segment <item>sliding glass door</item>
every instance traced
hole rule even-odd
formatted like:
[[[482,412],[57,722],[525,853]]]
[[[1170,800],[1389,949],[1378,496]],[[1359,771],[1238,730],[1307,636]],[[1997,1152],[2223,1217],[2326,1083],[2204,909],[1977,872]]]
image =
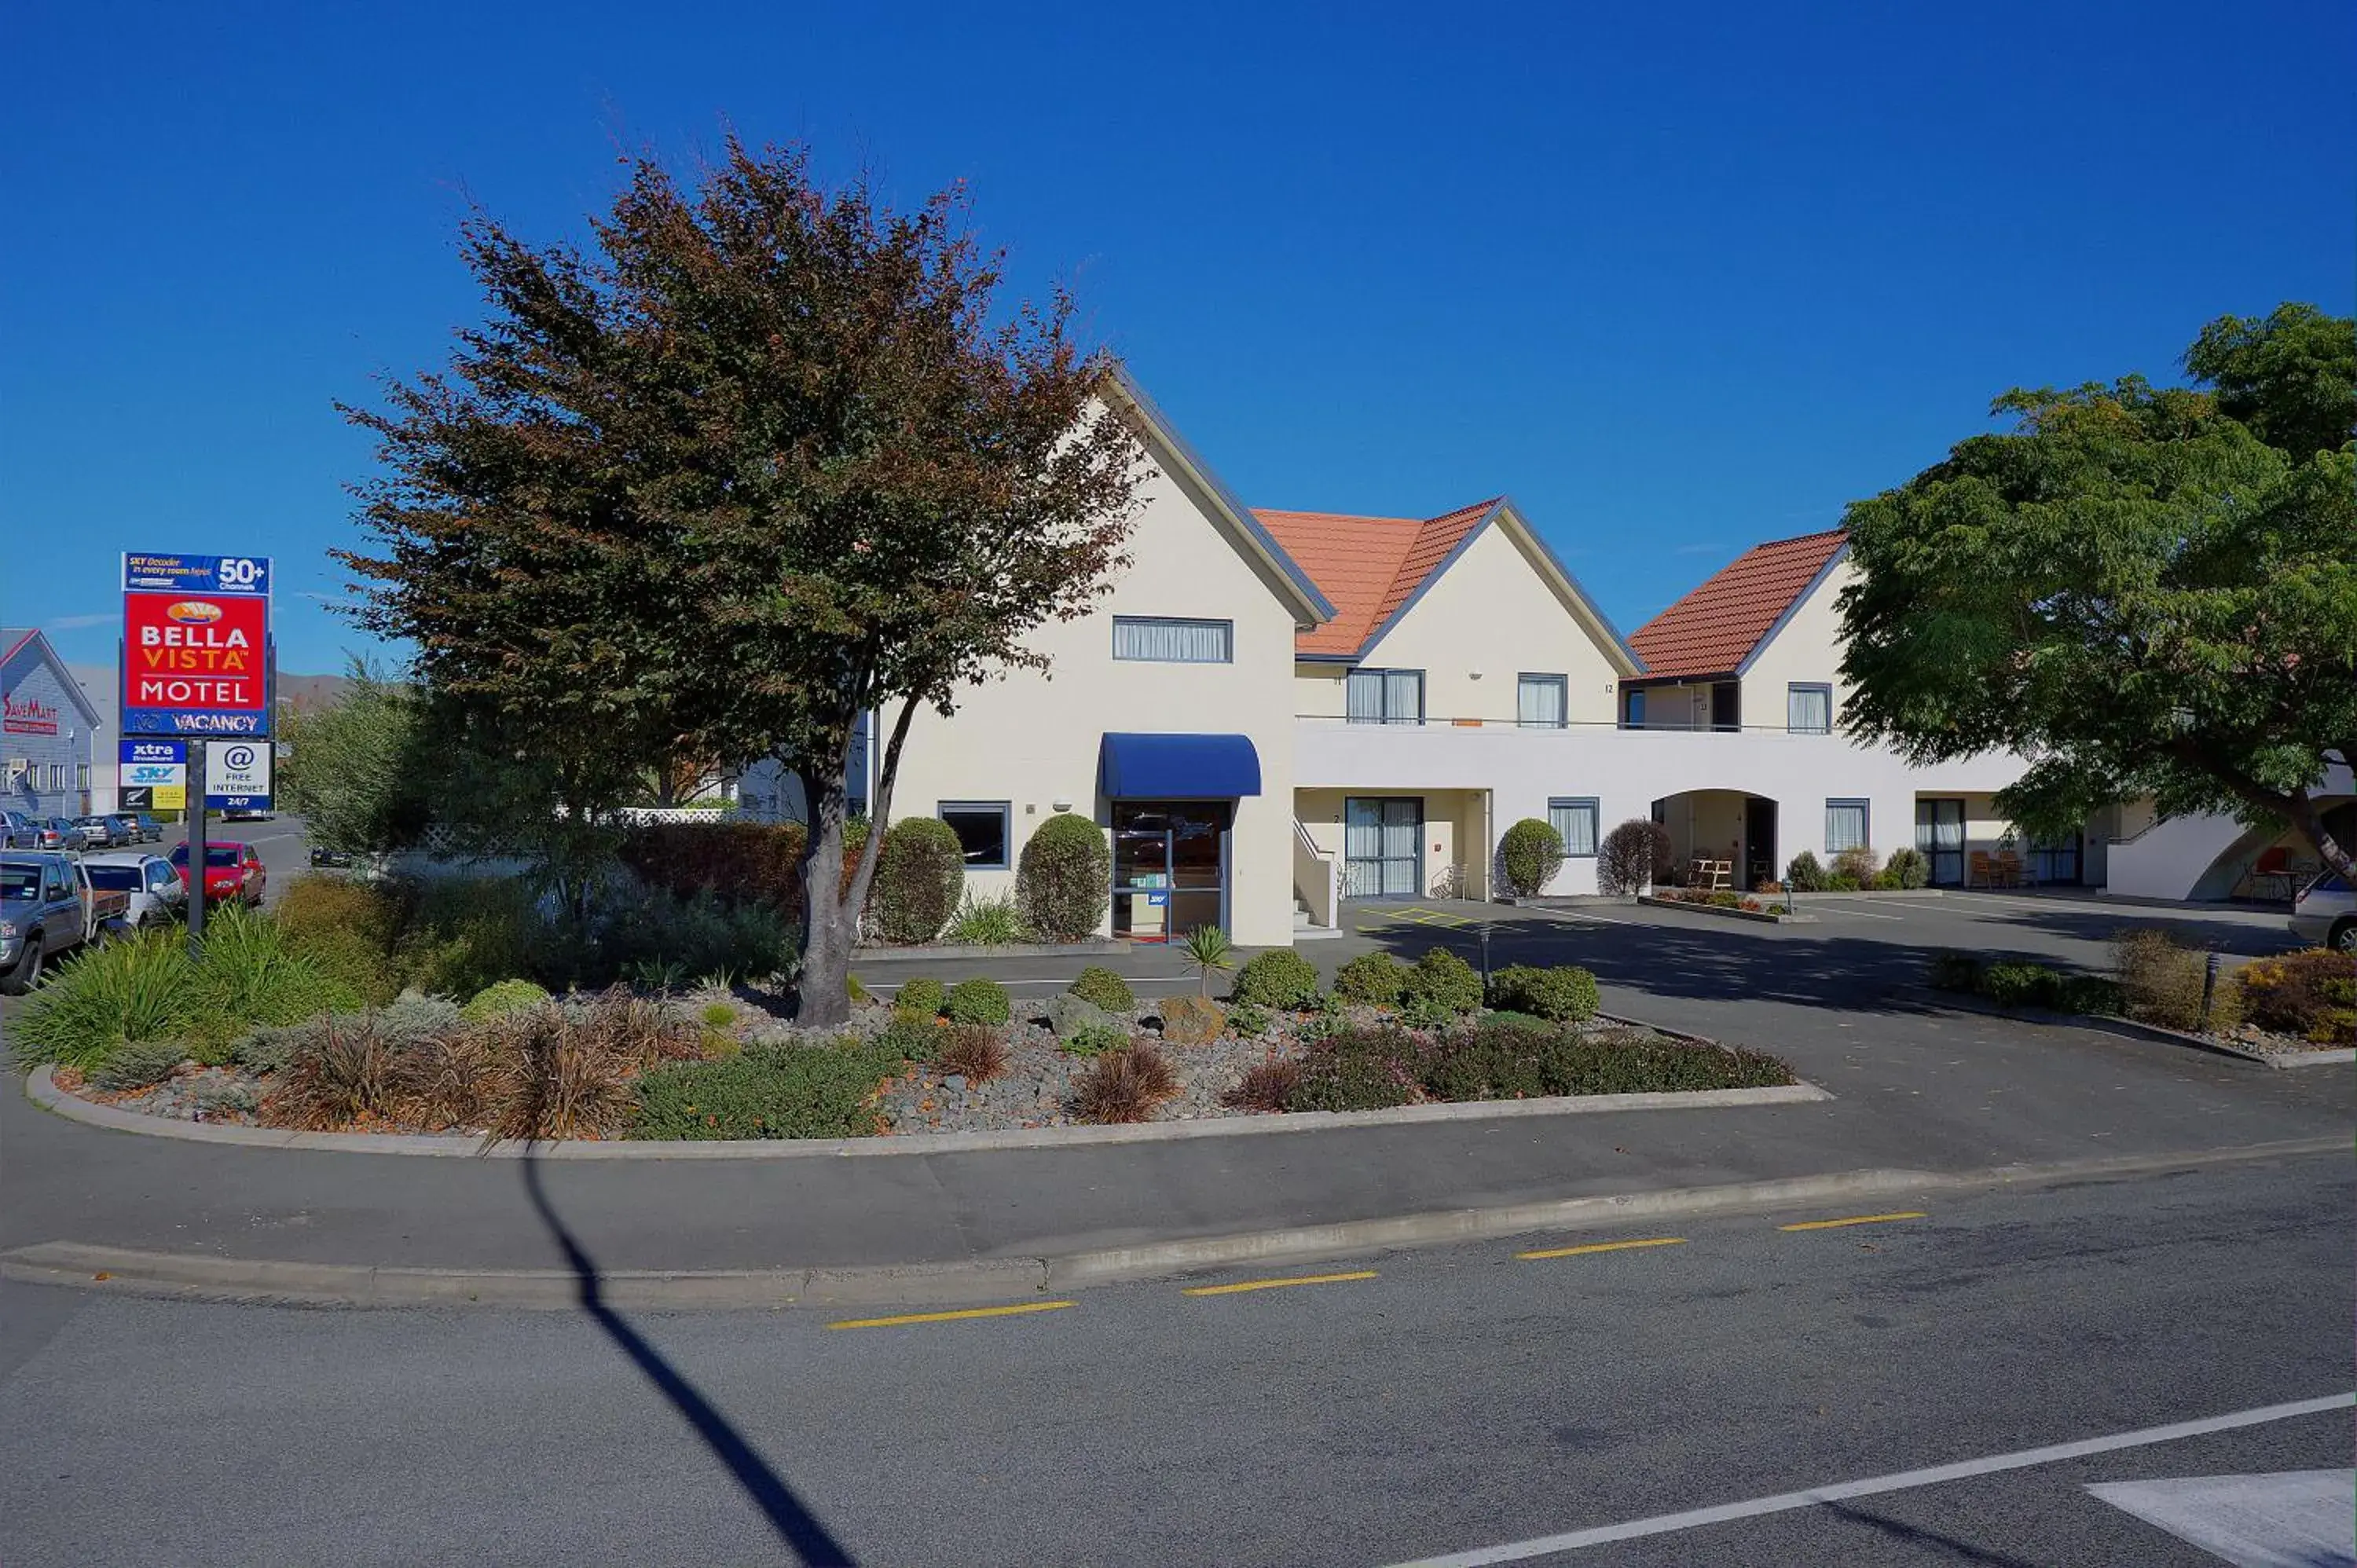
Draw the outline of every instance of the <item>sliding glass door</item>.
[[[1965,865],[1964,801],[1960,799],[1918,799],[1916,815],[1916,847],[1929,861],[1931,885],[1940,886],[1960,886],[1964,885]]]
[[[1347,798],[1345,803],[1345,897],[1420,897],[1423,890],[1422,863],[1423,813],[1421,798]]]

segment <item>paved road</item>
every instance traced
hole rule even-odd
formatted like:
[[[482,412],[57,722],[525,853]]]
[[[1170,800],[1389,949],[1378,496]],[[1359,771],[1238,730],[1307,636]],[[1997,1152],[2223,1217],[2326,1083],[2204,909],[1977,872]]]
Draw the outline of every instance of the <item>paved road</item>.
[[[1523,1262],[1508,1242],[1368,1260],[1376,1278],[1203,1296],[1168,1285],[1106,1287],[1042,1313],[837,1330],[807,1311],[739,1316],[292,1312],[156,1303],[0,1284],[0,1552],[10,1564],[424,1563],[1391,1563],[2337,1394],[2352,1390],[2347,1218],[2357,1187],[2345,1158],[1938,1203],[1924,1219],[1794,1232],[1780,1224],[1849,1216],[1824,1211],[1687,1223],[1677,1244]],[[2352,1449],[2345,1409],[1853,1498],[1594,1547],[1556,1561],[1628,1564],[2212,1564],[2212,1559],[2085,1491],[2094,1482],[2348,1467]],[[2341,1545],[2349,1547],[2348,1484],[2339,1482]]]

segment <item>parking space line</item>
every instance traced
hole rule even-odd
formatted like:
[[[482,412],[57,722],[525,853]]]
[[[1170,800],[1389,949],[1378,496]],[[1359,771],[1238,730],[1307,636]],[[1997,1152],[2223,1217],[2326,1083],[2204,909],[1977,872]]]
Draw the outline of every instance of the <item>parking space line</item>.
[[[1778,1228],[1784,1231],[1803,1231],[1835,1229],[1861,1225],[1920,1219],[1928,1217],[1923,1211],[1903,1211],[1882,1214],[1849,1217],[1786,1224]]]
[[[1647,1238],[1584,1244],[1567,1247],[1521,1251],[1515,1255],[1519,1261],[1535,1261],[1635,1249],[1647,1249],[1685,1244],[1685,1238]]]
[[[1072,1307],[1077,1304],[1068,1299],[859,1319],[839,1320],[826,1325],[832,1330],[884,1327],[1027,1315]]]
[[[1271,1278],[1206,1286],[1187,1287],[1182,1294],[1191,1296],[1210,1296],[1249,1293],[1265,1290],[1366,1280],[1379,1277],[1375,1271],[1355,1272],[1316,1275]]]
[[[1903,918],[1894,915],[1875,913],[1865,910],[1846,908],[1830,908],[1834,900],[1812,900],[1812,904],[1828,913],[1854,918],[1863,918],[1903,922]]]

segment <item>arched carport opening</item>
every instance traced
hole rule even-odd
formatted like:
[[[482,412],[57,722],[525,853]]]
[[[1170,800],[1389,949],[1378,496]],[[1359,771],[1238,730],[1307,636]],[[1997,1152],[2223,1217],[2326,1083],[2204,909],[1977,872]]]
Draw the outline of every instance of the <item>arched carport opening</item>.
[[[1652,801],[1652,819],[1667,831],[1671,843],[1674,877],[1682,885],[1706,885],[1714,865],[1725,865],[1728,886],[1748,891],[1781,876],[1779,804],[1775,800],[1738,789],[1704,789],[1682,791]]]

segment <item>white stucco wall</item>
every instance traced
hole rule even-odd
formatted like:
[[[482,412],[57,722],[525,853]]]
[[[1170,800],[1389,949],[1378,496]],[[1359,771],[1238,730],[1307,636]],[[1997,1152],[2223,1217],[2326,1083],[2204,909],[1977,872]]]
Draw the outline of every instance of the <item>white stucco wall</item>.
[[[1836,731],[1841,726],[1849,688],[1838,676],[1842,646],[1836,600],[1841,589],[1856,574],[1846,558],[1797,607],[1791,617],[1760,649],[1741,679],[1743,722],[1748,728],[1782,728],[1787,722],[1790,683],[1828,684],[1833,687],[1832,722]]]
[[[1259,756],[1263,793],[1237,803],[1232,843],[1230,935],[1244,945],[1286,945],[1292,940],[1291,834],[1294,614],[1187,487],[1158,465],[1151,466],[1139,491],[1140,510],[1127,547],[1132,562],[1094,612],[1076,621],[1041,628],[1028,642],[1051,661],[1048,672],[1018,672],[962,692],[952,717],[921,713],[911,726],[891,806],[892,818],[932,814],[943,800],[1007,801],[1010,806],[1010,865],[1059,799],[1105,825],[1111,807],[1097,792],[1101,737],[1107,731],[1241,733],[1251,738]],[[1111,655],[1114,615],[1202,618],[1233,622],[1233,662],[1222,665],[1116,661]],[[966,886],[983,895],[1013,892],[1014,872],[969,873]]]
[[[1566,714],[1572,725],[1613,723],[1620,671],[1547,580],[1543,568],[1504,525],[1495,522],[1482,529],[1401,618],[1362,657],[1370,668],[1413,668],[1426,671],[1426,713],[1438,720],[1480,719],[1490,725],[1512,725],[1518,715],[1517,680],[1521,673],[1566,675]]]
[[[1544,817],[1549,798],[1593,797],[1598,800],[1600,833],[1631,818],[1647,818],[1652,800],[1702,789],[1764,795],[1779,803],[1778,869],[1803,847],[1824,858],[1824,811],[1827,799],[1867,799],[1870,841],[1880,855],[1914,842],[1914,802],[1919,793],[1972,794],[2001,788],[2020,771],[2019,759],[2000,754],[1924,769],[1913,768],[1890,752],[1858,748],[1841,737],[1758,732],[1729,734],[1596,728],[1543,731],[1359,725],[1305,719],[1296,726],[1296,779],[1301,789],[1377,794],[1461,789],[1491,790],[1492,835],[1521,817]],[[1569,860],[1550,892],[1576,894],[1595,892],[1593,859]]]

